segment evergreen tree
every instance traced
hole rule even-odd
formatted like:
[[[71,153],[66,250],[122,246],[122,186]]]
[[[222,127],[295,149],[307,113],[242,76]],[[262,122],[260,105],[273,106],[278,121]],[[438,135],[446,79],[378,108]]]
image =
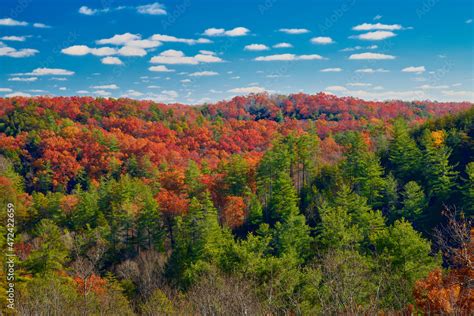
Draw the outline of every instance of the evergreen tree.
[[[424,147],[424,174],[428,189],[428,192],[431,197],[435,197],[439,200],[442,200],[448,197],[455,183],[454,181],[457,175],[457,172],[455,172],[449,162],[449,158],[451,154],[451,149],[444,144],[444,131],[435,131],[430,133],[427,129],[425,131],[422,139]]]
[[[370,151],[362,136],[359,133],[351,132],[346,135],[349,148],[345,154],[345,160],[343,164],[343,170],[345,175],[351,180],[354,185],[355,192],[367,198],[370,205],[375,206],[380,206],[382,197],[382,192],[385,185],[385,181],[383,177],[383,171],[379,159],[376,154]]]
[[[422,188],[414,181],[411,181],[404,185],[404,190],[402,194],[403,198],[402,204],[403,208],[401,211],[401,216],[413,222],[417,220],[423,212],[427,206],[427,202]]]
[[[400,117],[393,122],[393,138],[389,147],[389,160],[394,169],[396,177],[405,181],[412,179],[419,179],[418,174],[421,166],[422,158],[422,154],[415,141],[410,135],[408,127],[405,120]]]

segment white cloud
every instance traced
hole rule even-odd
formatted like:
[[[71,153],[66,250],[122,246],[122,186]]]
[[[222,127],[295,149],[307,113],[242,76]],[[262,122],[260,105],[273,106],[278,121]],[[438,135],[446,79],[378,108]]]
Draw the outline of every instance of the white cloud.
[[[8,41],[15,41],[22,42],[26,40],[26,37],[24,36],[2,36],[4,37],[0,38],[1,40]]]
[[[65,87],[60,87],[59,90],[61,91],[65,91],[68,89]]]
[[[417,88],[424,89],[449,89],[449,85],[439,85],[435,86],[426,84],[421,86],[420,86]]]
[[[321,56],[316,54],[306,55],[285,54],[275,54],[277,55],[260,56],[254,59],[257,61],[288,61],[307,60],[318,60],[325,59]]]
[[[21,92],[15,92],[5,95],[5,97],[31,97],[31,95],[27,93]]]
[[[308,29],[302,28],[282,28],[278,31],[288,34],[294,34],[292,35],[299,34],[304,34],[310,32]]]
[[[199,44],[203,44],[212,43],[212,41],[208,39],[203,38],[195,39],[179,38],[174,36],[159,34],[154,34],[151,38],[152,40],[157,41],[164,42],[168,42],[185,43],[189,45]]]
[[[261,93],[267,91],[264,88],[256,86],[251,86],[253,87],[246,87],[236,88],[228,90],[228,92],[239,94],[244,94],[257,93]]]
[[[5,26],[24,26],[28,25],[28,23],[23,21],[19,21],[9,18],[2,18],[4,19],[0,19],[0,25]]]
[[[391,55],[383,54],[379,53],[375,53],[365,52],[367,53],[354,54],[350,55],[349,58],[351,60],[390,60],[395,59],[395,56]]]
[[[289,43],[283,42],[281,43],[280,43],[273,45],[273,48],[291,48],[294,46]]]
[[[34,22],[33,27],[38,28],[51,28],[51,26],[41,23],[35,23]]]
[[[33,56],[39,52],[38,50],[34,49],[27,48],[21,49],[18,50],[12,47],[6,46],[0,46],[0,56],[4,56],[16,58],[21,58]]]
[[[375,20],[379,20],[383,17],[381,15],[377,15],[372,19]]]
[[[78,11],[80,14],[87,15],[91,16],[92,15],[96,14],[98,11],[99,10],[88,8],[90,7],[85,6],[81,6]]]
[[[336,91],[334,92],[341,91],[347,91],[348,89],[342,86],[329,86],[324,89],[330,91]]]
[[[37,68],[32,71],[33,72],[25,73],[18,73],[13,75],[28,76],[38,76],[57,75],[69,76],[75,74],[75,72],[64,69],[56,68]]]
[[[86,90],[79,90],[75,92],[78,94],[90,94],[90,92]]]
[[[139,97],[144,95],[143,93],[132,89],[128,90],[127,90],[126,94],[121,95],[121,97],[130,98],[134,98]]]
[[[111,92],[103,90],[96,90],[98,91],[94,91],[93,93],[99,96],[106,97],[111,95]]]
[[[123,65],[123,63],[119,58],[115,57],[112,57],[108,56],[110,57],[105,57],[101,59],[101,61],[103,64],[110,65]]]
[[[337,94],[341,96],[351,96],[361,98],[367,100],[375,100],[379,101],[388,100],[423,100],[427,98],[426,92],[419,90],[397,91],[382,91],[378,90],[374,91],[358,90],[350,90],[348,89],[344,90],[342,89],[338,91],[333,90]]]
[[[101,85],[91,86],[92,89],[109,90],[115,90],[119,88],[116,84],[110,84],[106,85]]]
[[[139,6],[137,8],[137,12],[142,14],[155,15],[166,15],[167,13],[163,5],[159,3],[156,2],[151,4]]]
[[[110,38],[102,39],[96,41],[96,43],[101,45],[105,44],[118,45],[126,45],[128,42],[141,39],[141,36],[138,34],[127,33],[129,32],[122,34],[117,34]]]
[[[426,71],[425,67],[423,66],[411,66],[409,67],[404,68],[401,70],[402,72],[413,73],[420,74]]]
[[[147,51],[145,49],[137,47],[129,46],[124,46],[118,50],[118,54],[122,55],[123,56],[132,56],[137,57],[135,56],[141,57],[145,56],[147,53]]]
[[[347,83],[346,85],[348,86],[363,87],[371,86],[373,84],[369,83],[363,83],[359,82],[356,82],[352,83]]]
[[[188,83],[193,82],[189,79],[184,79],[179,82],[183,83]]]
[[[269,50],[269,47],[263,44],[249,44],[251,45],[246,45],[244,48],[244,50],[251,51],[260,51]]]
[[[210,28],[205,30],[203,34],[203,35],[210,36],[227,36],[232,37],[243,36],[247,35],[250,31],[250,30],[244,27],[238,27],[228,30],[223,29],[225,28]]]
[[[363,40],[382,40],[396,36],[396,34],[390,31],[374,31],[372,32],[364,33],[353,37],[356,38]]]
[[[35,77],[12,77],[14,78],[9,78],[8,81],[12,81],[25,82],[32,82],[37,80],[39,78]]]
[[[12,89],[8,88],[0,88],[0,92],[12,92]]]
[[[89,47],[85,45],[75,45],[63,49],[60,51],[64,54],[76,56],[81,56],[85,55],[90,54],[97,56],[105,56],[114,55],[118,53],[116,49],[110,47],[92,48]]]
[[[203,71],[199,72],[196,72],[189,74],[189,76],[194,77],[210,76],[214,76],[218,75],[218,73],[213,71]]]
[[[154,48],[162,45],[162,43],[160,41],[145,39],[143,40],[132,40],[126,43],[128,44],[125,45],[129,46],[141,48],[145,49],[150,48]]]
[[[451,98],[451,99],[455,99],[457,101],[465,101],[474,102],[474,93],[473,91],[457,90],[459,91],[451,90],[444,90],[440,92],[445,96],[447,96]]]
[[[324,68],[326,69],[321,69],[320,72],[341,72],[342,70],[342,68]]]
[[[391,31],[396,30],[401,30],[402,26],[398,24],[392,24],[390,25],[378,23],[373,24],[369,23],[364,23],[353,27],[352,29],[357,31],[361,31],[380,30],[387,30]]]
[[[372,45],[368,46],[358,46],[345,48],[340,50],[342,52],[355,51],[365,49],[376,49],[379,47],[376,45]]]
[[[330,44],[334,43],[333,39],[329,37],[315,37],[311,39],[311,43],[315,44],[319,44],[323,45]]]
[[[222,62],[223,60],[217,56],[206,54],[198,54],[194,56],[186,56],[182,51],[172,50],[167,50],[162,52],[158,55],[151,58],[150,63],[173,64],[186,64],[195,65],[201,63],[209,63]]]
[[[354,72],[361,73],[384,73],[389,72],[388,70],[381,68],[376,69],[370,68],[365,68],[361,69],[358,69]]]
[[[150,71],[157,72],[173,72],[176,70],[169,69],[165,66],[163,65],[160,65],[156,66],[152,66],[148,68]]]

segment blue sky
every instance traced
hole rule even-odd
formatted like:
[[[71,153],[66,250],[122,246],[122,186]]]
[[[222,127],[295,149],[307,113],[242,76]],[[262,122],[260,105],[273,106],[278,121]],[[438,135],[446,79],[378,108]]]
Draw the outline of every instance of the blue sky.
[[[87,95],[109,97],[125,97],[192,104],[216,101],[247,93],[266,91],[285,94],[298,92],[313,93],[324,91],[341,96],[350,95],[367,99],[383,100],[387,99],[457,101],[474,101],[474,44],[473,1],[433,0],[378,1],[350,0],[341,1],[229,0],[117,1],[2,0],[0,4],[0,96],[29,95]]]

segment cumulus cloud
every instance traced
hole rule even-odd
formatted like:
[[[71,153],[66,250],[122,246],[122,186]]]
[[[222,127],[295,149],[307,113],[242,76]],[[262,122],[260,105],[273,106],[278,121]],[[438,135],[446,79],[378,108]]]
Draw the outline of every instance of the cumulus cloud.
[[[76,73],[75,72],[64,69],[58,68],[37,68],[32,71],[33,72],[23,73],[18,73],[13,75],[24,76],[40,76],[57,75],[68,76],[73,75]]]
[[[229,92],[239,94],[244,94],[257,93],[261,93],[267,91],[264,88],[256,86],[251,86],[253,87],[248,87],[234,88],[227,91]]]
[[[174,36],[159,34],[155,34],[150,38],[155,41],[166,42],[184,43],[190,45],[199,44],[203,44],[212,43],[212,41],[208,39],[204,38],[192,39],[183,38],[179,38]]]
[[[39,78],[35,77],[11,77],[13,78],[9,78],[8,81],[27,82],[33,82],[37,80]]]
[[[0,19],[0,25],[5,26],[24,26],[28,25],[28,23],[23,21],[19,21],[9,18],[2,18],[4,19]]]
[[[404,68],[400,71],[404,72],[420,74],[426,71],[426,70],[424,66],[412,66]]]
[[[222,62],[223,60],[216,56],[208,54],[203,54],[201,53],[194,56],[186,56],[182,51],[174,50],[167,50],[162,52],[158,55],[151,58],[150,63],[171,64],[184,64],[195,65],[201,63],[211,63]]]
[[[34,22],[33,27],[38,28],[51,28],[51,26],[41,23],[35,23]]]
[[[355,38],[363,40],[382,40],[396,36],[396,34],[390,31],[375,31],[371,32],[365,33],[352,37]]]
[[[474,102],[474,92],[472,91],[460,90],[454,91],[456,90],[444,90],[440,92],[445,96],[448,96],[451,100],[454,99],[457,101],[465,101]]]
[[[137,8],[137,12],[141,14],[156,15],[166,15],[167,13],[165,9],[164,5],[161,4],[157,2],[154,3],[145,5],[138,6]]]
[[[376,49],[379,47],[376,45],[372,45],[368,46],[358,46],[345,48],[340,50],[342,52],[356,51],[364,49]]]
[[[269,47],[263,44],[249,44],[251,45],[246,45],[244,48],[244,50],[251,51],[260,51],[269,50]]]
[[[196,72],[189,74],[189,76],[194,77],[210,76],[214,76],[218,75],[218,73],[213,71],[203,71],[199,72]]]
[[[142,57],[146,55],[147,53],[147,51],[145,49],[137,47],[129,46],[123,46],[118,50],[118,54],[123,55],[121,56],[138,57]]]
[[[116,84],[110,84],[106,85],[99,85],[91,86],[92,89],[109,90],[115,90],[119,88]]]
[[[281,43],[280,43],[273,45],[273,48],[291,48],[294,46],[289,43],[283,42]]]
[[[123,65],[123,63],[119,58],[115,57],[105,57],[101,59],[102,64],[111,65]]]
[[[104,97],[107,97],[111,95],[111,92],[104,90],[99,90],[92,92],[96,95]]]
[[[254,59],[257,61],[289,61],[308,60],[319,60],[324,59],[323,57],[317,54],[305,55],[285,54],[274,54],[276,55],[260,56]]]
[[[81,6],[78,11],[81,14],[86,15],[90,15],[88,16],[96,14],[98,11],[99,10],[88,8],[90,7],[85,6]]]
[[[8,98],[13,97],[31,97],[31,95],[27,93],[21,92],[15,92],[11,93],[4,96]]]
[[[349,58],[351,60],[391,60],[396,58],[395,56],[391,55],[378,53],[374,53],[366,52],[367,53],[354,54],[350,55]]]
[[[294,34],[292,35],[299,34],[304,34],[310,32],[308,29],[302,28],[282,28],[278,31],[288,34]]]
[[[419,90],[395,91],[383,91],[377,90],[373,91],[359,90],[341,89],[339,90],[333,90],[337,95],[344,96],[351,96],[369,100],[385,101],[386,100],[404,100],[408,101],[417,100],[423,100],[427,98],[426,92]]]
[[[373,84],[369,83],[354,82],[352,83],[347,83],[346,85],[348,86],[363,87],[371,86]]]
[[[97,56],[107,56],[114,55],[118,53],[116,49],[110,47],[92,48],[89,47],[85,45],[75,45],[63,49],[60,51],[64,54],[76,56],[81,56],[85,55],[90,54]]]
[[[342,86],[338,86],[337,85],[333,86],[329,86],[325,88],[325,90],[330,91],[336,91],[334,92],[341,91],[347,91],[348,89]]]
[[[159,66],[152,66],[148,68],[150,71],[157,72],[173,72],[176,70],[170,69],[169,70],[166,66],[162,65],[157,65]]]
[[[399,24],[393,24],[389,25],[380,23],[371,24],[373,23],[364,23],[353,27],[352,29],[358,31],[362,31],[381,30],[387,30],[391,31],[396,30],[401,30],[402,26]]]
[[[4,36],[0,38],[1,40],[8,41],[13,41],[24,42],[26,40],[26,36]]]
[[[203,34],[203,35],[210,36],[227,36],[232,37],[243,36],[247,35],[250,31],[250,30],[244,27],[238,27],[228,30],[223,29],[225,28],[210,28],[205,30]]]
[[[326,69],[321,69],[320,72],[341,72],[342,70],[342,68],[324,68]]]
[[[365,68],[361,69],[358,69],[354,72],[361,73],[384,73],[389,72],[388,70],[381,68],[376,69],[370,68]]]
[[[96,41],[96,43],[101,45],[105,44],[118,45],[125,45],[129,42],[135,40],[140,40],[141,36],[138,34],[134,34],[127,32],[128,33],[121,34],[117,34],[110,38],[102,39]]]
[[[8,88],[0,88],[0,92],[4,93],[5,92],[12,92],[12,89]]]
[[[315,37],[311,39],[311,43],[315,44],[319,44],[323,45],[330,44],[334,43],[333,39],[329,37]]]
[[[449,89],[449,85],[437,85],[437,86],[425,84],[425,85],[420,86],[417,88],[424,89]]]
[[[18,50],[12,47],[6,46],[2,46],[0,43],[0,56],[3,56],[17,58],[21,58],[33,56],[39,52],[38,50],[29,48],[19,49]]]

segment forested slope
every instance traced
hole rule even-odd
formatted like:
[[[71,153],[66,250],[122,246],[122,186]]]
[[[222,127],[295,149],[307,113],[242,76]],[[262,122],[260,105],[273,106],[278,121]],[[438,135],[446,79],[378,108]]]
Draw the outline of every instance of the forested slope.
[[[16,304],[20,313],[56,311],[60,314],[150,315],[165,314],[300,314],[304,315],[420,311],[428,313],[469,313],[474,308],[473,293],[468,281],[473,277],[470,221],[474,212],[474,109],[471,103],[401,102],[372,102],[323,94],[279,96],[260,94],[195,107],[122,99],[96,99],[87,97],[19,98],[0,99],[0,201],[4,208],[9,202],[15,206],[16,234]],[[6,247],[4,224],[0,246]]]

